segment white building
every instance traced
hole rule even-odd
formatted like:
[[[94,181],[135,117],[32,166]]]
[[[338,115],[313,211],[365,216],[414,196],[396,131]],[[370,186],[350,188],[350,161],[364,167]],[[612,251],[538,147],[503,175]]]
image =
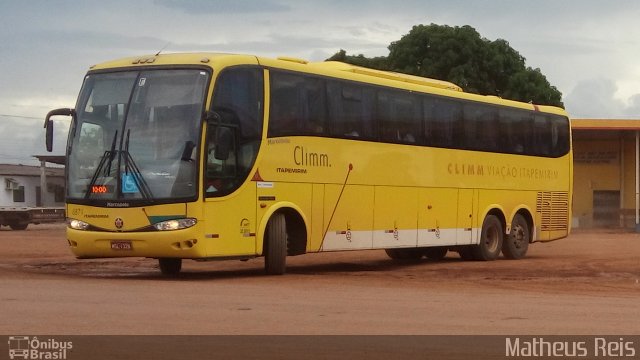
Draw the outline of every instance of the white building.
[[[64,168],[44,168],[36,166],[5,164],[0,164],[0,207],[64,207],[65,197],[65,191]],[[46,189],[41,191],[43,184],[41,177],[43,170],[45,175]]]

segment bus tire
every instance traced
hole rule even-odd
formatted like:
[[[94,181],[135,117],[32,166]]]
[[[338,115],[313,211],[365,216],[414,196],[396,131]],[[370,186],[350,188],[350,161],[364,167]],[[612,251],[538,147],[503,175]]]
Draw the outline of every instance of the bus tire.
[[[284,214],[278,213],[272,216],[267,225],[266,231],[265,252],[264,250],[265,260],[265,272],[269,275],[281,275],[285,273],[286,266],[287,246],[288,238],[286,226],[286,220]]]
[[[497,259],[502,250],[504,234],[501,221],[494,215],[487,215],[483,222],[479,244],[473,246],[472,251],[474,258],[481,261],[489,261]]]
[[[431,260],[435,260],[438,261],[444,259],[448,251],[448,247],[430,247],[423,250],[425,257]]]
[[[530,231],[529,226],[525,218],[517,213],[512,222],[510,234],[508,235],[503,243],[502,250],[503,255],[508,259],[521,259],[526,255],[530,241]]]
[[[182,259],[178,258],[159,258],[159,267],[162,274],[168,276],[175,276],[179,274],[181,270],[182,263]]]
[[[424,254],[423,249],[417,248],[396,248],[394,249],[385,249],[386,254],[393,260],[415,260],[413,261],[420,260]]]

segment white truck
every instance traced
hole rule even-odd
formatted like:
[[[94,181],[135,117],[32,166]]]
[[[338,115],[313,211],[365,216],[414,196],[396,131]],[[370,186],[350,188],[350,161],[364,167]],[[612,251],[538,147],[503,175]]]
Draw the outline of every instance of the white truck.
[[[52,223],[65,221],[65,209],[61,207],[52,208],[50,207],[45,208],[41,207],[0,207],[0,225],[4,226],[8,226],[13,230],[24,230],[31,224]]]
[[[52,156],[41,158],[41,167],[35,166],[15,164],[0,164],[0,226],[8,226],[14,230],[25,230],[29,224],[60,222],[65,220],[65,193],[64,168],[51,168],[45,166],[44,160],[50,161]],[[64,163],[63,157],[55,163]]]

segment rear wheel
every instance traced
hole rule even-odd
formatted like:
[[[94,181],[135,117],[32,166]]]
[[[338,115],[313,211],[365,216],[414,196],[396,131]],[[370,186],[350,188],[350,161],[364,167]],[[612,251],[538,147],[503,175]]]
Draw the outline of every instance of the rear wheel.
[[[159,265],[162,275],[173,276],[177,275],[181,271],[182,259],[178,258],[158,258]]]
[[[529,226],[525,218],[522,215],[518,214],[514,218],[511,227],[511,231],[504,241],[502,248],[502,252],[507,259],[521,259],[526,255],[530,241],[530,233]]]
[[[269,221],[266,230],[265,248],[264,252],[265,258],[265,272],[269,275],[280,275],[285,273],[286,266],[287,246],[288,236],[286,226],[286,220],[284,214],[274,214]]]
[[[477,260],[488,261],[497,259],[502,249],[503,241],[503,231],[502,224],[498,218],[494,215],[487,215],[483,223],[481,234],[480,243],[472,247],[473,257]]]

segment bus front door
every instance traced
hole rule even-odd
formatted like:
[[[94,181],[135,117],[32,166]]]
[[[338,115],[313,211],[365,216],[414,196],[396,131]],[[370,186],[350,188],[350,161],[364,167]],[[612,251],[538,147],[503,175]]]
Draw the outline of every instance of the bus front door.
[[[207,246],[207,256],[212,257],[255,255],[256,251],[256,186],[251,182],[250,186],[244,186],[234,194],[222,198],[208,199],[205,203],[205,239]]]

